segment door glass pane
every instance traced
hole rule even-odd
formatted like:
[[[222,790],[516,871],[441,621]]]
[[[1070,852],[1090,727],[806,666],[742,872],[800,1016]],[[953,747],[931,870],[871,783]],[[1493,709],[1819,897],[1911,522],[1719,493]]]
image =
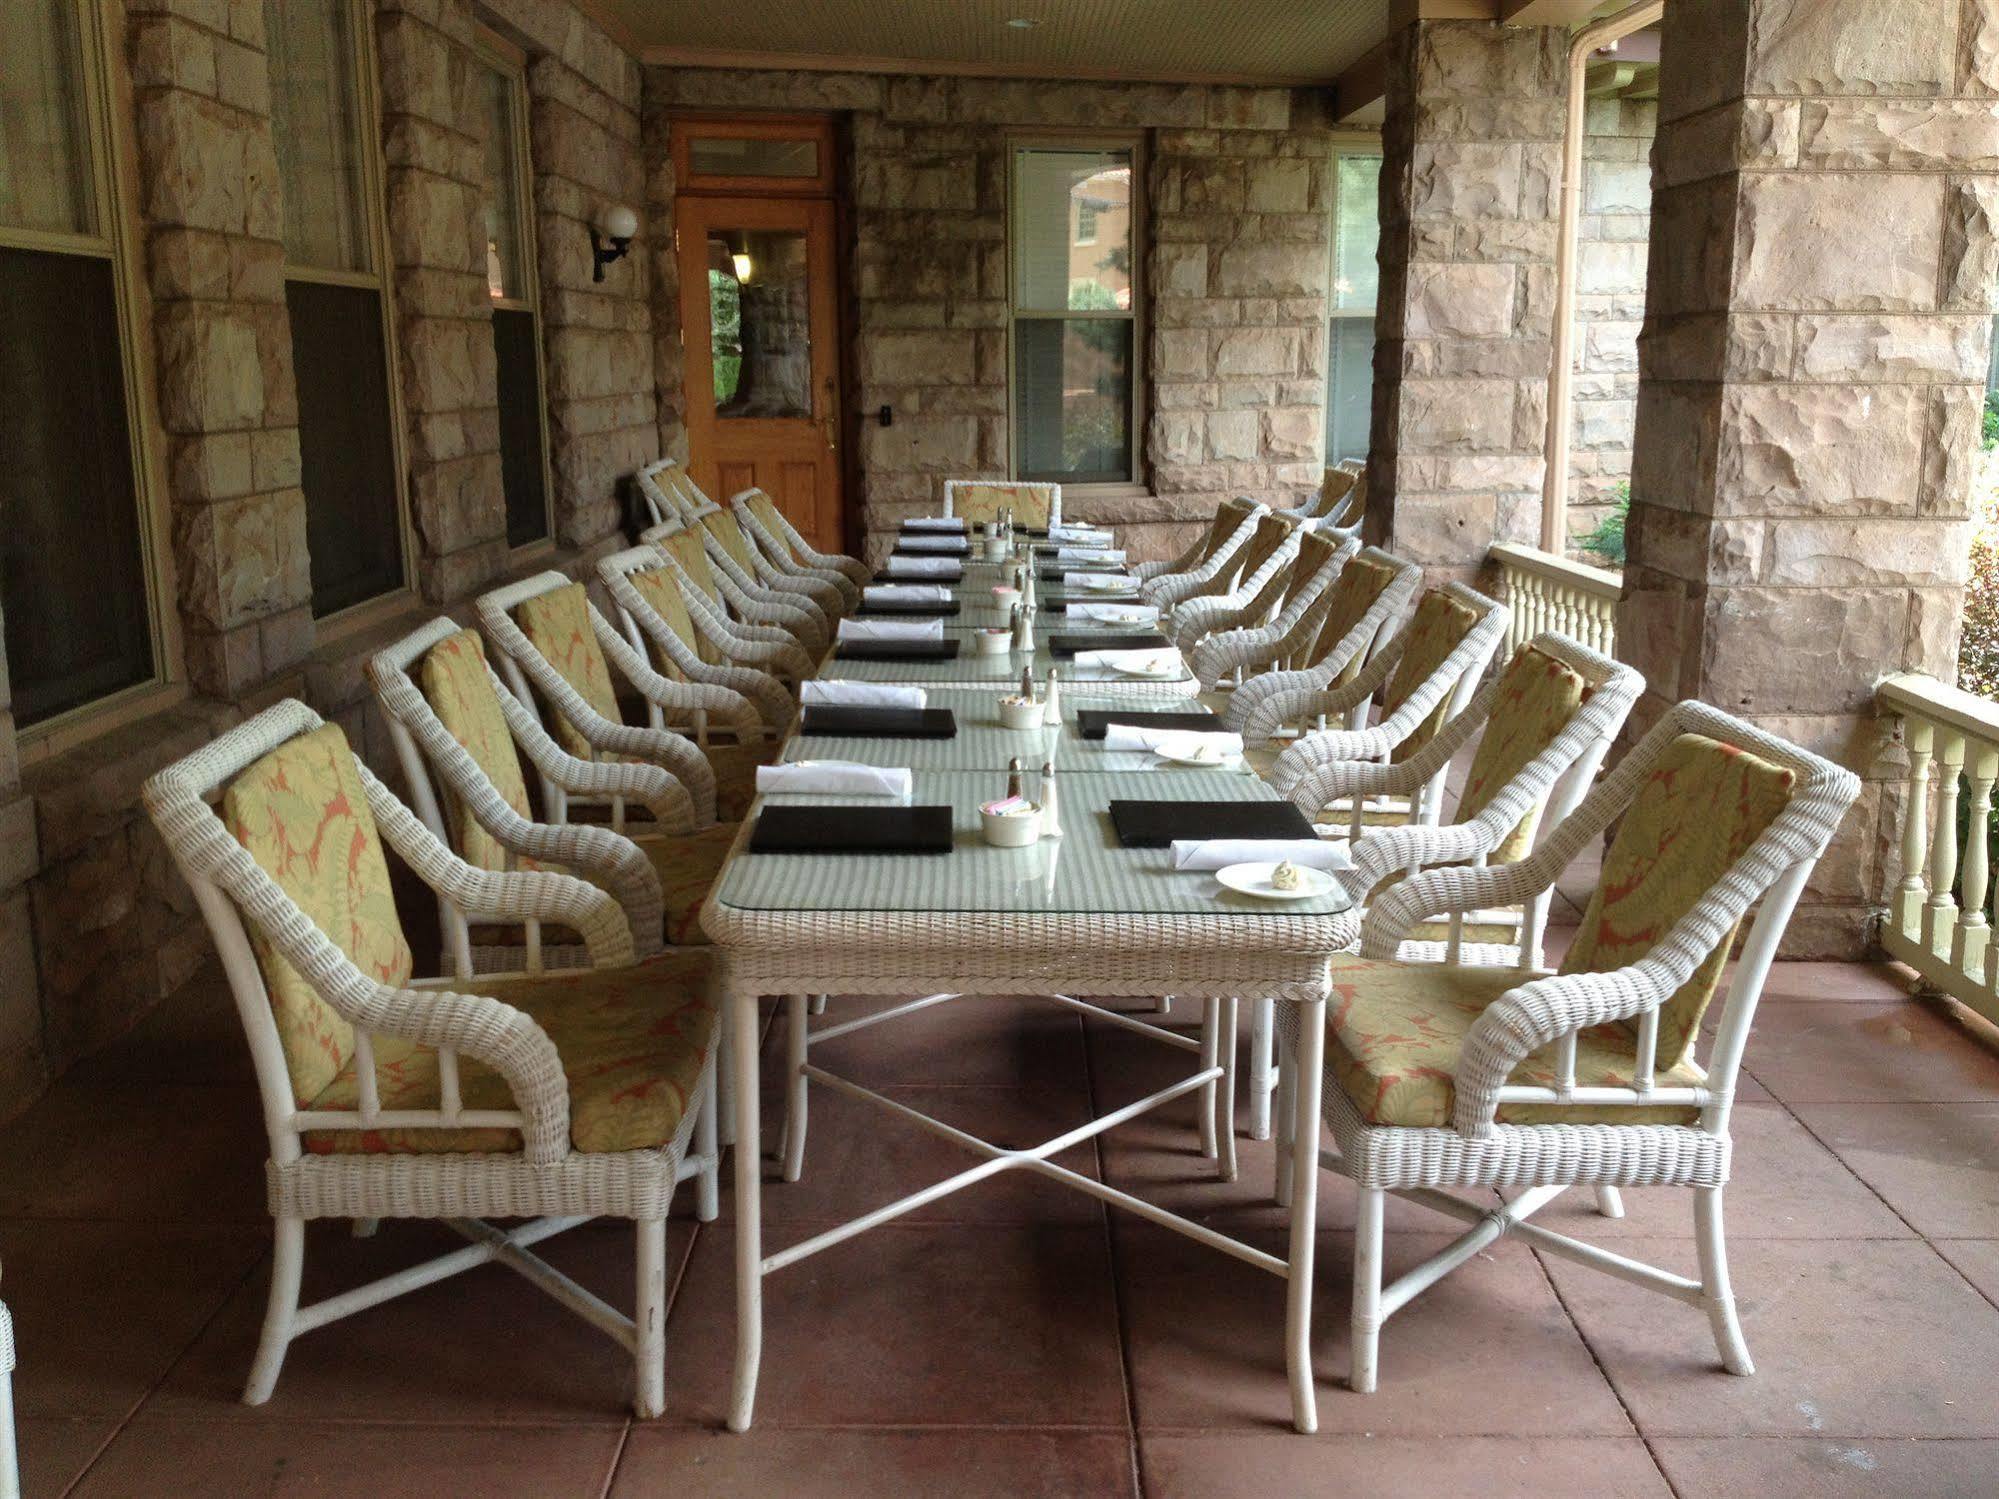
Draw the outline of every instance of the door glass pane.
[[[800,230],[709,230],[708,255],[714,399],[718,418],[790,418],[812,416],[810,314],[806,237]]]
[[[300,445],[315,614],[321,616],[394,590],[403,582],[380,295],[374,288],[291,281],[286,289],[295,357]]]
[[[146,588],[111,264],[99,258],[0,248],[0,422],[0,595],[6,602],[5,643],[16,717],[25,726],[148,679],[153,672]]]
[[[1014,387],[1017,478],[1069,482],[1118,482],[1130,479],[1132,467],[1130,422],[1132,323],[1123,319],[1016,319]]]
[[[1377,252],[1379,239],[1378,192],[1381,158],[1372,156],[1342,156],[1338,158],[1333,306],[1340,309],[1374,308],[1377,298],[1378,276]]]
[[[518,547],[547,537],[548,529],[538,367],[536,357],[536,314],[526,309],[495,308],[493,314],[502,469],[509,545]]]
[[[1014,308],[1026,312],[1131,310],[1132,302],[1131,151],[1024,149],[1015,153],[1013,224]]]
[[[818,142],[814,140],[756,139],[713,136],[692,136],[688,143],[690,172],[703,175],[786,178],[816,178],[820,172]]]
[[[0,223],[22,228],[89,233],[93,230],[88,141],[81,103],[81,55],[72,0],[8,0],[0,6]]]
[[[273,131],[284,200],[284,243],[289,264],[317,269],[363,271],[371,268],[364,225],[355,43],[348,0],[265,0]]]
[[[522,194],[518,168],[518,129],[513,78],[495,69],[479,69],[484,131],[484,207],[489,293],[495,299],[526,300],[527,294],[522,235]]]
[[[1374,327],[1372,318],[1349,317],[1330,319],[1329,371],[1326,428],[1326,463],[1330,465],[1346,458],[1365,458],[1369,451],[1373,370]]]

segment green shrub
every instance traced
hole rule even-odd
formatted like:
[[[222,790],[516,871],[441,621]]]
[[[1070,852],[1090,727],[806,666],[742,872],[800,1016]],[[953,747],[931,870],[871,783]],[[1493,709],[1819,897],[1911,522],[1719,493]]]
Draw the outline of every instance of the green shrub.
[[[1594,529],[1579,539],[1578,544],[1581,550],[1594,555],[1611,564],[1622,567],[1626,560],[1626,526],[1631,499],[1629,481],[1623,479],[1613,489],[1613,507],[1610,513],[1603,517]]]

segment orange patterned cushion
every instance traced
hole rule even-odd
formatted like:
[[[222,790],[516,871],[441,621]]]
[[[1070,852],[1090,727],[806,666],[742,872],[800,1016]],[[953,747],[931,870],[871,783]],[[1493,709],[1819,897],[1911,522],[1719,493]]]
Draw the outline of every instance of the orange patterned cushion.
[[[528,640],[595,712],[614,724],[622,721],[607,663],[593,629],[583,584],[573,583],[529,599],[517,608],[517,621]],[[559,713],[555,713],[555,728],[564,747],[579,758],[594,759],[593,749],[585,737]]]
[[[640,836],[636,841],[648,857],[659,879],[665,904],[665,940],[676,945],[703,945],[709,941],[700,924],[701,909],[736,838],[741,823],[729,820],[690,834]]]
[[[528,820],[532,817],[523,771],[486,663],[482,641],[476,632],[465,630],[444,639],[425,656],[419,672],[422,692],[438,719],[466,751],[512,810]],[[457,852],[475,866],[493,871],[508,869],[508,853],[460,801],[453,807]],[[517,867],[533,867],[533,861],[522,856]]]
[[[1587,685],[1579,673],[1530,644],[1520,646],[1502,674],[1493,708],[1471,763],[1457,813],[1459,823],[1475,819],[1504,787],[1567,727],[1587,696]],[[1537,802],[1489,857],[1489,864],[1516,862],[1530,851],[1545,802]]]
[[[1289,571],[1278,607],[1278,612],[1290,607],[1304,587],[1325,567],[1332,562],[1337,552],[1337,544],[1331,539],[1316,532],[1308,532],[1301,538],[1299,550]]]
[[[1356,555],[1348,560],[1331,589],[1332,598],[1320,633],[1307,658],[1290,664],[1300,668],[1314,664],[1335,648],[1340,641],[1358,625],[1394,579],[1395,569],[1365,556]],[[1362,653],[1357,653],[1336,678],[1334,686],[1343,684],[1357,674],[1363,664]]]
[[[726,510],[719,510],[703,516],[700,523],[720,543],[725,553],[748,575],[755,577],[755,560],[749,542],[735,516]]]
[[[751,511],[762,524],[770,538],[784,548],[787,554],[795,560],[799,560],[796,549],[790,543],[779,512],[771,498],[763,490],[754,490],[749,495],[746,502]]]
[[[1681,734],[1666,748],[1624,815],[1603,861],[1601,878],[1560,970],[1567,973],[1607,971],[1637,962],[1702,898],[1786,807],[1795,784],[1795,773],[1736,748],[1696,734]],[[1732,942],[1732,931],[1660,1009],[1656,1058],[1661,1069],[1679,1064],[1689,1056],[1703,1013],[1715,991]]]
[[[631,967],[479,979],[460,985],[524,1010],[539,1023],[558,1049],[570,1093],[571,1143],[580,1152],[612,1152],[658,1148],[674,1139],[695,1093],[715,1029],[716,1009],[707,987],[704,956],[669,952]],[[510,1152],[522,1149],[518,1131],[505,1128],[415,1129],[311,1130],[303,1136],[304,1149],[315,1153]],[[398,1038],[377,1037],[374,1044],[379,1102],[383,1109],[434,1109],[439,1103],[436,1051]],[[502,1077],[463,1055],[459,1060],[461,1102],[466,1108],[500,1110],[517,1106]],[[314,1109],[350,1111],[359,1106],[359,1084],[351,1062],[311,1102]]]
[[[1381,715],[1385,718],[1397,710],[1421,685],[1435,675],[1449,656],[1479,621],[1479,611],[1440,590],[1428,590],[1419,601],[1408,629],[1407,641],[1383,690]],[[1447,692],[1437,706],[1393,751],[1390,759],[1397,764],[1408,759],[1427,744],[1444,722],[1452,693]]]
[[[685,572],[694,585],[708,598],[719,603],[721,597],[714,576],[712,565],[707,556],[702,531],[689,527],[662,539],[662,543]]]
[[[1011,509],[1016,525],[1041,528],[1050,524],[1055,486],[1044,482],[994,482],[959,483],[952,492],[953,514],[975,524],[997,518],[1002,510]]]
[[[716,777],[717,817],[723,821],[738,821],[745,817],[755,796],[755,771],[758,766],[772,763],[779,746],[765,741],[752,745],[710,745],[706,752]]]
[[[1332,962],[1326,1054],[1327,1071],[1367,1121],[1381,1125],[1427,1128],[1449,1127],[1455,1099],[1454,1076],[1469,1028],[1489,1004],[1534,975],[1520,970],[1414,964],[1339,956]],[[1498,1122],[1513,1124],[1587,1123],[1684,1124],[1696,1121],[1698,1109],[1673,1105],[1636,1107],[1503,1104],[1497,1111]],[[1579,1085],[1629,1086],[1635,1065],[1633,1037],[1623,1026],[1594,1027],[1578,1035],[1576,1075]],[[1557,1078],[1553,1043],[1525,1058],[1508,1081],[1515,1085],[1552,1086]],[[1697,1086],[1705,1076],[1689,1062],[1655,1078],[1660,1085]]]
[[[382,843],[351,751],[338,725],[326,724],[279,747],[249,766],[231,783],[223,799],[223,819],[235,837],[323,935],[335,944],[365,976],[391,986],[405,985],[412,973],[412,955],[395,910]],[[251,937],[267,986],[296,1101],[302,1105],[320,1093],[353,1054],[354,1028],[327,1003],[309,981],[275,950],[253,922]]]
[[[655,567],[636,570],[626,576],[634,588],[677,636],[705,662],[714,663],[718,660],[718,652],[697,629],[682,593],[680,579],[667,567]],[[680,670],[662,655],[659,662],[665,673],[676,678],[681,676]]]

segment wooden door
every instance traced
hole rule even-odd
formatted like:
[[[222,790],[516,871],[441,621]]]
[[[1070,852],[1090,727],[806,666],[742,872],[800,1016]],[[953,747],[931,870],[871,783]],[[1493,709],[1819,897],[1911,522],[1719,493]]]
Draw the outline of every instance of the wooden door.
[[[834,204],[824,199],[681,195],[676,220],[690,473],[709,496],[720,501],[752,485],[762,488],[807,539],[821,551],[845,551],[841,490],[840,411]]]

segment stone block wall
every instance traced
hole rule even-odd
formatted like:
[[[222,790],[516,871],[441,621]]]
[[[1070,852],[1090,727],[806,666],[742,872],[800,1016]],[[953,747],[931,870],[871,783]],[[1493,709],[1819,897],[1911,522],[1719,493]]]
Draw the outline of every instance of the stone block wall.
[[[1638,337],[1643,320],[1652,186],[1650,153],[1658,116],[1655,101],[1608,98],[1586,104],[1581,211],[1578,221],[1568,520],[1571,536],[1585,536],[1609,512],[1620,485],[1629,481],[1638,392]]]
[[[1007,473],[1006,196],[1010,128],[1143,132],[1148,150],[1141,292],[1147,329],[1143,366],[1145,459],[1151,494],[1095,497],[1070,510],[1122,525],[1140,556],[1173,549],[1225,492],[1292,503],[1319,484],[1325,357],[1324,308],[1331,136],[1316,123],[1313,100],[1286,90],[654,67],[646,70],[647,210],[663,242],[675,209],[668,115],[681,109],[823,111],[842,115],[849,133],[851,365],[848,409],[894,408],[892,426],[863,421],[858,434],[863,529],[877,548],[902,517],[938,505],[945,480]],[[677,271],[663,246],[654,254],[654,342],[662,449],[683,456]]]
[[[424,597],[442,602],[474,592],[505,565],[507,552],[491,305],[487,284],[482,181],[484,118],[477,86],[469,10],[405,0],[382,0],[376,19],[387,216],[407,440],[409,503],[420,550],[415,571]]]
[[[1380,206],[1382,230],[1370,471],[1369,531],[1440,579],[1476,580],[1494,541],[1538,541],[1556,282],[1554,266],[1566,78],[1566,30],[1547,27],[1504,28],[1481,22],[1418,21],[1391,37]]]
[[[1966,555],[1970,471],[1977,449],[1999,243],[1999,12],[1977,0],[1674,0],[1664,19],[1656,193],[1634,467],[1630,559],[1618,628],[1620,652],[1645,672],[1651,687],[1640,721],[1679,697],[1697,696],[1842,760],[1868,779],[1790,929],[1793,952],[1850,957],[1867,949],[1871,917],[1894,878],[1900,815],[1887,730],[1871,709],[1874,682],[1897,669],[1952,678]]]

